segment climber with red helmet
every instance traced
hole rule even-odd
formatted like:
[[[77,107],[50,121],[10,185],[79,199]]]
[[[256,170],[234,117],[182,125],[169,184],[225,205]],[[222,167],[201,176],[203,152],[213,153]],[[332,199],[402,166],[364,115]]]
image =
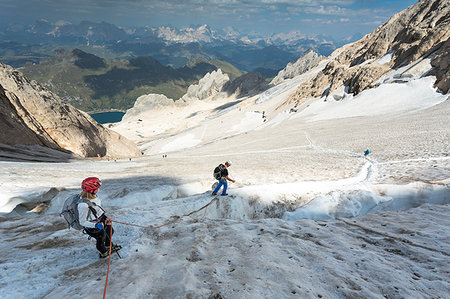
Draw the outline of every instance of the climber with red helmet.
[[[109,254],[110,239],[114,231],[110,223],[107,223],[107,219],[105,212],[101,206],[101,201],[96,195],[101,185],[101,181],[96,177],[88,177],[82,181],[81,187],[83,188],[80,197],[81,199],[78,203],[79,224],[83,227],[83,232],[96,239],[96,247],[99,252],[99,256],[102,258],[107,257]],[[113,244],[112,252],[119,250],[122,246]]]

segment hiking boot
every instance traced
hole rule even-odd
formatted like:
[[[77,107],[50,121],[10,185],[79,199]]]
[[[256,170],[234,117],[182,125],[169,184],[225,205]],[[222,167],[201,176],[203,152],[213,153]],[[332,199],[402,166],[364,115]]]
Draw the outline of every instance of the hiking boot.
[[[109,256],[109,249],[103,253],[99,253],[99,258],[105,258]]]
[[[227,196],[229,194],[227,193],[223,194],[220,195],[222,196]]]
[[[213,196],[217,195],[217,193],[213,192],[212,194]]]
[[[111,253],[119,251],[122,247],[121,245],[113,244],[111,249]],[[107,253],[108,252],[109,252],[110,247],[108,246],[106,246]]]

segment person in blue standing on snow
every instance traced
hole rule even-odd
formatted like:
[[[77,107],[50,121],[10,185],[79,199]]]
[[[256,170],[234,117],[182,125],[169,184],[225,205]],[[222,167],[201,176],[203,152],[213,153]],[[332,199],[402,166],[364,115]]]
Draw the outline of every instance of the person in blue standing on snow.
[[[214,176],[219,182],[217,186],[214,190],[212,194],[213,195],[217,195],[217,193],[222,186],[223,184],[222,196],[224,196],[229,195],[226,193],[227,189],[227,180],[228,180],[234,183],[236,181],[230,178],[229,179],[229,174],[227,169],[231,166],[231,161],[226,161],[225,164],[221,164],[217,166],[214,170]]]

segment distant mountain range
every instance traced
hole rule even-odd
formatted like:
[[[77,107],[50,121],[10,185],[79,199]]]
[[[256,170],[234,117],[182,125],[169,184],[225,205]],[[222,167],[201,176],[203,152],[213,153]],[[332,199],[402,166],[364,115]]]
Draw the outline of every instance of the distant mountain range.
[[[242,76],[240,71],[231,64],[221,60],[194,59],[177,68],[163,64],[151,56],[132,56],[128,59],[107,59],[79,49],[55,51],[54,56],[41,59],[40,64],[27,64],[21,70],[26,76],[8,66],[0,64],[0,98],[4,103],[0,119],[0,136],[5,144],[43,145],[55,149],[63,148],[82,156],[117,156],[114,144],[122,145],[134,155],[139,155],[138,151],[127,142],[100,129],[87,115],[62,102],[59,95],[66,101],[87,111],[116,108],[125,109],[132,106],[140,95],[150,108],[165,102],[175,106],[174,101],[184,94],[188,86],[204,78],[203,83],[192,87],[187,97],[178,104],[187,104],[213,96],[213,101],[222,96],[225,103],[205,114],[199,115],[187,109],[186,120],[179,128],[186,131],[193,124],[203,140],[207,126],[200,126],[191,119],[214,115],[214,121],[221,122],[216,116],[216,112],[232,107],[239,112],[247,130],[246,112],[259,113],[256,107],[264,99],[277,101],[267,106],[272,110],[265,110],[260,123],[273,120],[286,111],[295,113],[310,106],[309,100],[322,103],[311,114],[321,113],[320,109],[325,101],[333,104],[344,103],[366,90],[379,88],[386,84],[401,84],[408,90],[411,80],[431,75],[435,77],[435,88],[445,96],[450,88],[449,64],[450,22],[450,3],[445,0],[422,0],[407,9],[393,16],[384,24],[357,42],[343,46],[325,60],[310,51],[281,71],[271,84],[278,84],[256,99],[251,99],[238,108],[237,104],[244,101],[229,102],[230,95],[253,95],[267,88],[267,80],[259,74],[250,72]],[[180,35],[175,31],[163,30],[166,42],[159,41],[165,52],[175,45],[175,50],[202,50],[202,42],[191,43],[191,39],[201,40],[211,35],[205,26],[201,31],[186,32]],[[61,38],[59,30],[48,32],[49,26],[44,31],[48,39]],[[312,70],[310,74],[298,81],[294,78],[306,70]],[[37,27],[28,32],[18,31],[31,36],[40,35]],[[140,131],[128,128],[126,132],[141,138]],[[90,45],[91,49],[105,50],[108,46]],[[149,39],[158,37],[158,33],[149,29]],[[397,101],[394,93],[387,99],[392,102]],[[115,30],[113,25],[101,24],[110,30]],[[218,68],[233,80],[226,82],[225,76]],[[36,50],[43,50],[46,44],[42,44]],[[137,33],[121,30],[127,35]],[[120,46],[128,41],[114,42]],[[161,131],[173,127],[164,125]],[[155,131],[151,130],[148,136],[154,136]],[[362,105],[367,111],[373,107]],[[93,33],[86,36],[92,38],[97,35]],[[24,46],[15,41],[19,49]],[[155,120],[150,118],[147,126]],[[3,37],[8,35],[4,32],[0,32]],[[141,45],[134,39],[133,44]],[[165,122],[168,114],[163,114]],[[139,128],[143,128],[142,123],[138,123]],[[235,134],[234,129],[227,132]],[[75,140],[69,138],[76,134]],[[210,46],[215,42],[207,41]],[[54,123],[55,118],[61,121]],[[232,44],[231,38],[227,43]]]
[[[21,70],[26,76],[38,82],[60,96],[65,102],[85,111],[98,111],[115,109],[125,110],[133,106],[134,102],[139,96],[150,93],[164,94],[168,97],[176,100],[183,96],[190,85],[196,83],[207,73],[220,69],[232,79],[241,76],[242,72],[227,62],[217,60],[195,59],[190,61],[184,66],[180,68],[174,68],[162,65],[159,61],[149,56],[142,56],[126,60],[107,60],[79,49],[67,50],[60,49],[56,51],[55,56],[41,60],[40,64],[27,63]]]
[[[339,46],[349,41],[336,42],[326,36],[318,36],[310,37],[297,32],[292,32],[288,34],[278,34],[264,37],[256,35],[242,34],[233,29],[215,30],[206,25],[179,29],[166,26],[159,27],[123,28],[104,22],[99,23],[83,21],[78,24],[73,24],[65,22],[51,23],[45,20],[40,20],[31,25],[11,25],[0,31],[0,61],[16,67],[21,67],[27,62],[37,63],[42,59],[53,55],[53,50],[61,47],[72,48],[76,47],[100,57],[109,59],[126,58],[131,58],[139,56],[152,56],[166,66],[171,66],[175,68],[183,67],[189,60],[196,58],[219,59],[230,63],[245,72],[259,71],[266,77],[273,77],[290,62],[296,59],[309,49],[326,56]],[[356,40],[362,36],[355,36],[352,40]]]

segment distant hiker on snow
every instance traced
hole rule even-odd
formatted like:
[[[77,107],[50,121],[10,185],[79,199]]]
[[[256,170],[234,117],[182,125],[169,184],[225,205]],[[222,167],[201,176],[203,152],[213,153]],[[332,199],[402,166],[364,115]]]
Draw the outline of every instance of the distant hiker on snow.
[[[221,164],[216,167],[213,174],[214,176],[219,182],[217,186],[214,190],[212,194],[213,195],[217,195],[218,190],[223,186],[222,194],[220,195],[224,196],[229,194],[226,193],[227,189],[227,180],[232,181],[230,182],[234,182],[236,181],[228,177],[228,172],[227,168],[231,166],[231,161],[226,161],[225,164]]]
[[[96,247],[99,252],[100,259],[109,256],[110,239],[114,231],[105,214],[105,212],[101,206],[101,201],[96,194],[101,185],[101,181],[95,177],[87,177],[81,184],[82,190],[81,194],[74,195],[65,201],[62,214],[68,223],[70,227],[80,230],[92,237],[96,239]],[[118,251],[121,247],[120,245],[114,245],[113,243],[111,251],[112,252]]]

